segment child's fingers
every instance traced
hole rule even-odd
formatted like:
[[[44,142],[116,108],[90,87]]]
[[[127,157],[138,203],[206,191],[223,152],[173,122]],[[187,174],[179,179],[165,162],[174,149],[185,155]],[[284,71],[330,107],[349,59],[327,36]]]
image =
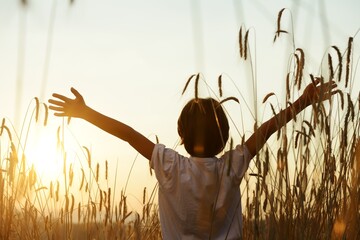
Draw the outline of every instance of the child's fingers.
[[[62,117],[69,116],[63,112],[60,113],[54,113],[55,116]]]
[[[329,93],[333,93],[334,91],[335,89],[336,91],[337,85],[335,82],[332,82],[332,83],[329,87],[328,91]],[[334,94],[329,94],[332,95]]]
[[[325,82],[320,85],[322,86],[326,87],[324,86],[334,85],[335,83],[335,85],[337,84],[333,81],[328,81],[330,82]]]
[[[318,87],[319,90],[321,91],[330,92],[337,87],[337,84],[333,81],[328,82],[324,83],[319,86]]]
[[[315,78],[314,82],[313,82],[316,87],[320,82],[320,85],[322,85],[321,82],[322,84],[321,78]]]
[[[330,81],[326,83],[327,85],[336,86],[337,86],[336,82],[334,81]]]
[[[64,101],[64,102],[68,101],[72,100],[71,99],[59,94],[55,93],[51,96],[55,97],[53,98],[57,98]]]
[[[51,110],[59,112],[64,112],[64,108],[62,107],[54,106],[50,105],[49,108]]]
[[[72,93],[78,98],[82,98],[82,96],[76,89],[72,87],[71,90]]]
[[[316,79],[311,78],[312,84],[315,86],[320,82],[319,78],[314,78]]]
[[[341,92],[338,90],[334,91],[332,91],[331,94],[331,96],[337,94]]]
[[[331,91],[337,88],[337,84],[332,84],[331,87]]]
[[[331,87],[332,89],[327,92],[324,97],[324,100],[328,100],[329,99],[334,95],[340,93],[340,90],[333,90],[337,87],[333,85]]]
[[[53,99],[49,99],[48,102],[51,104],[59,106],[63,106],[66,104],[62,101],[58,101]]]

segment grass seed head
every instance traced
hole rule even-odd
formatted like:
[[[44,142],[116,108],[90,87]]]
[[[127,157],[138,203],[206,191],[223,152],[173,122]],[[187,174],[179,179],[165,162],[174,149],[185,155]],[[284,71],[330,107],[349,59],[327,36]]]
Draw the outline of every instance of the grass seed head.
[[[182,92],[182,96],[184,94],[190,82],[195,75],[196,77],[196,74],[192,74],[188,79],[186,82],[186,83]]]
[[[287,73],[286,78],[286,93],[287,99],[290,99],[291,95],[290,90],[290,73]]]
[[[342,81],[341,80],[342,70],[342,56],[340,51],[338,47],[334,45],[332,47],[335,51],[337,55],[338,59],[338,82]]]
[[[219,105],[221,105],[226,102],[231,100],[236,102],[239,103],[239,100],[235,97],[228,97],[224,99],[219,102]]]
[[[239,46],[240,58],[242,58],[244,54],[243,53],[244,50],[242,36],[242,27],[241,25],[239,32]]]
[[[267,94],[264,98],[262,102],[263,103],[265,103],[268,99],[270,97],[276,94],[272,92],[271,92]]]
[[[85,174],[83,168],[81,168],[82,177],[81,180],[79,190],[80,192],[82,188],[84,183]]]
[[[247,30],[245,35],[244,46],[244,52],[243,57],[244,55],[244,60],[247,60],[248,48],[248,40],[249,30]]]
[[[97,184],[99,180],[99,163],[97,163],[96,168],[96,173],[95,177]]]
[[[221,98],[223,94],[222,87],[222,75],[219,75],[218,80],[219,95]]]
[[[38,122],[39,114],[39,107],[40,103],[39,105],[39,100],[36,96],[35,99],[34,97],[36,105],[35,110],[35,118],[36,122]]]
[[[345,89],[348,85],[348,84],[350,76],[350,68],[351,56],[353,40],[353,37],[349,37],[348,42],[347,53],[346,64],[345,81]]]
[[[89,149],[85,146],[82,147],[85,149],[85,150],[87,154],[88,166],[90,170],[91,168],[91,155]]]
[[[48,108],[47,104],[43,103],[44,108],[45,112],[45,115],[43,125],[46,126],[47,125],[48,117]]]
[[[328,54],[328,58],[329,74],[329,79],[331,82],[334,78],[334,69],[333,67],[332,58],[330,54]]]

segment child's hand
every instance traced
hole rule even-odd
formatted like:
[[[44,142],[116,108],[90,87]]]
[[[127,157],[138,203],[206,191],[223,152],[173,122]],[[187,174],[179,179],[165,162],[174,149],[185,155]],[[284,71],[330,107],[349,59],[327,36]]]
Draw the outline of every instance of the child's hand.
[[[326,100],[330,99],[332,95],[336,94],[338,92],[333,90],[337,87],[337,86],[335,82],[334,81],[330,81],[325,83],[321,83],[321,80],[317,77],[314,82],[310,83],[304,90],[303,95],[302,93],[301,99],[304,103],[306,106]]]
[[[57,99],[49,99],[48,103],[50,103],[49,109],[53,110],[55,111],[54,115],[57,116],[78,117],[82,117],[84,114],[84,110],[86,109],[86,105],[84,100],[80,93],[75,89],[71,87],[71,92],[75,95],[76,99],[71,99],[59,94],[54,93],[52,96]]]

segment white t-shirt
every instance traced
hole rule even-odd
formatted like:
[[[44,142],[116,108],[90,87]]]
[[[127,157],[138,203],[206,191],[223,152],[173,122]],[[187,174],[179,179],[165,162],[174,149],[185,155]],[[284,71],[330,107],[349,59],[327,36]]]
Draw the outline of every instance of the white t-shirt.
[[[184,157],[175,151],[160,144],[156,144],[153,151],[150,165],[154,169],[159,185],[159,211],[163,238],[172,240],[181,239],[209,239],[210,234],[212,239],[240,239],[242,230],[242,215],[240,189],[239,186],[242,178],[248,167],[251,156],[246,146],[238,145],[234,150],[227,152],[220,158],[215,157],[211,158]]]

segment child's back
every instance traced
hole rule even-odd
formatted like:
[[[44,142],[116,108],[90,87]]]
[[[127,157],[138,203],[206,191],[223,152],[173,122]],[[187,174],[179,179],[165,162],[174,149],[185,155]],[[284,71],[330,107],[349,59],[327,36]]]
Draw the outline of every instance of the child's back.
[[[178,119],[178,131],[185,148],[191,157],[188,158],[180,155],[174,150],[165,148],[164,145],[157,144],[154,148],[151,160],[151,166],[155,171],[159,184],[159,203],[160,219],[162,227],[162,233],[165,239],[237,239],[241,236],[242,222],[241,199],[239,185],[251,158],[247,148],[239,146],[234,150],[226,153],[220,158],[214,157],[223,150],[229,135],[229,126],[226,115],[219,102],[211,98],[203,99],[198,98],[188,102],[183,109]]]
[[[247,168],[251,158],[247,148],[238,146],[235,150],[226,153],[220,158],[204,158],[192,157],[188,158],[180,155],[174,150],[166,148],[158,143],[155,147],[151,161],[151,165],[154,169],[159,183],[159,209],[162,228],[162,232],[164,239],[211,239],[231,239],[238,239],[241,234],[242,228],[242,221],[241,200],[239,184]],[[231,166],[229,163],[230,152],[232,154],[231,161]]]

